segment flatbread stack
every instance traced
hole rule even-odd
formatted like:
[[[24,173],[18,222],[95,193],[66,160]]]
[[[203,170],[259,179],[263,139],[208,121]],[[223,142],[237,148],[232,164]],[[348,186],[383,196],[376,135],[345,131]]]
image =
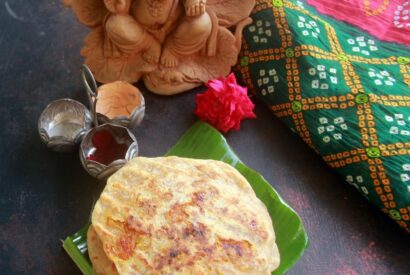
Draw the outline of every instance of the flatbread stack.
[[[132,160],[110,178],[92,213],[92,222],[88,234],[89,255],[96,274],[256,274],[269,274],[279,266],[279,255],[271,219],[265,206],[256,196],[250,185],[243,176],[230,166],[220,161],[187,159],[175,157],[149,158],[138,157]]]

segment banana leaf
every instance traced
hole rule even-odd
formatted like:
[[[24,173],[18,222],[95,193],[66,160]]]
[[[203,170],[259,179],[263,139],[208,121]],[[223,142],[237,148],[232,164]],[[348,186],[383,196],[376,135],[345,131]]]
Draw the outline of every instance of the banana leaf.
[[[281,259],[280,266],[271,274],[282,274],[291,268],[302,255],[308,244],[308,237],[301,220],[294,210],[289,207],[272,187],[260,174],[246,166],[236,155],[230,147],[223,136],[215,129],[208,124],[203,122],[197,122],[184,134],[174,147],[168,151],[167,156],[177,156],[191,158],[221,160],[233,166],[249,181],[257,196],[266,205],[274,226],[277,244],[280,252]],[[89,275],[93,274],[92,270],[92,266],[87,253],[87,244],[86,235],[89,224],[73,235],[66,238],[63,243],[63,247],[72,259],[84,274]]]

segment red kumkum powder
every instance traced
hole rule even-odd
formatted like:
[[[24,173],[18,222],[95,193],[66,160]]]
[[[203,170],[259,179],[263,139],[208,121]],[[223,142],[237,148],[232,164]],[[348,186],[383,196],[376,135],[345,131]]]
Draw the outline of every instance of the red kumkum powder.
[[[101,131],[97,132],[93,135],[92,139],[92,143],[95,148],[95,151],[87,157],[87,160],[95,161],[105,165],[109,165],[112,162],[119,159],[124,159],[128,148],[127,144],[119,144],[114,138],[110,132],[106,130]]]

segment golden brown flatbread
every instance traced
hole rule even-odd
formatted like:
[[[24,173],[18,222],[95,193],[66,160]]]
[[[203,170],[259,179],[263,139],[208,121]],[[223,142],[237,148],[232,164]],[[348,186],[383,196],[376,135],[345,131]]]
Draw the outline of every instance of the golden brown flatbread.
[[[210,160],[197,160],[174,157],[154,158],[144,158],[140,157],[132,160],[110,178],[100,198],[96,203],[92,216],[92,223],[102,245],[102,249],[110,262],[114,263],[119,274],[270,274],[279,264],[279,257],[272,222],[265,206],[256,196],[250,185],[242,175],[230,166],[222,162]],[[99,264],[92,259],[94,265]]]
[[[87,235],[87,242],[89,258],[90,258],[93,264],[94,273],[97,275],[118,275],[116,268],[114,263],[109,260],[103,249],[103,245],[95,231],[92,225],[89,228]]]

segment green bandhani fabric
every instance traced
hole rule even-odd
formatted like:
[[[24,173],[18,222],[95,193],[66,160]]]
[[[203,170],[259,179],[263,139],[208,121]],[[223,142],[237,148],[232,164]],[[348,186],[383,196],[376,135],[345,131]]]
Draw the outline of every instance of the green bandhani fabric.
[[[322,15],[302,1],[258,0],[252,15],[254,22],[244,30],[243,47],[239,63],[235,69],[238,77],[270,107],[274,113],[279,117],[325,160],[334,169],[369,200],[380,208],[408,232],[410,232],[410,56],[409,48],[402,45],[387,43],[378,40],[359,29]]]

